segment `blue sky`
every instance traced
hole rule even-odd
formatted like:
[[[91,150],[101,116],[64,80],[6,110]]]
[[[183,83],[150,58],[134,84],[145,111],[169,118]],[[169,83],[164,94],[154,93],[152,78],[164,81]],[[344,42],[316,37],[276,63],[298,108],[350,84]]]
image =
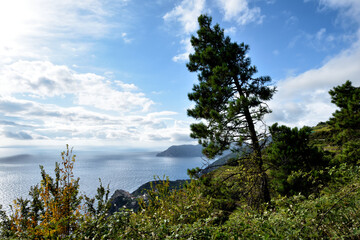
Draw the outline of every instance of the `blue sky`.
[[[360,86],[360,0],[156,0],[152,1],[128,0],[82,0],[78,1],[14,0],[0,2],[0,124],[0,137],[2,146],[58,146],[67,143],[73,146],[108,146],[145,148],[160,147],[194,142],[189,136],[189,124],[195,120],[186,117],[186,110],[194,104],[187,100],[187,94],[197,80],[196,74],[188,72],[185,65],[192,50],[189,39],[192,34],[196,34],[198,16],[205,13],[211,15],[214,23],[219,23],[232,40],[250,45],[249,55],[259,71],[259,75],[270,75],[278,91],[269,105],[274,112],[266,117],[266,124],[277,122],[291,126],[315,125],[320,121],[326,121],[335,110],[327,93],[332,87],[343,83],[349,79],[356,86]]]

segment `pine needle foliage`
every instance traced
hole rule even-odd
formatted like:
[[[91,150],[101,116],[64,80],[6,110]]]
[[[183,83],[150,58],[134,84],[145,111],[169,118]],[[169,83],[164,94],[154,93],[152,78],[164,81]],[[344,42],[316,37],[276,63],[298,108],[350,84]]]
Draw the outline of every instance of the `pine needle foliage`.
[[[231,147],[240,148],[246,143],[252,149],[256,167],[255,171],[260,172],[257,198],[259,202],[270,202],[267,175],[263,165],[263,158],[262,154],[264,139],[266,139],[266,129],[257,132],[256,126],[262,124],[263,116],[271,111],[265,102],[272,98],[275,88],[269,86],[272,79],[268,76],[255,77],[257,70],[248,56],[249,46],[243,43],[232,42],[230,37],[224,35],[224,30],[217,24],[212,27],[212,18],[206,15],[202,15],[198,18],[199,28],[196,36],[192,36],[191,43],[194,48],[194,53],[189,55],[189,62],[186,66],[190,72],[197,72],[199,83],[193,86],[192,92],[188,94],[188,99],[195,102],[194,108],[188,110],[188,115],[200,121],[191,125],[191,137],[196,138],[204,147],[203,153],[209,158],[213,158]]]

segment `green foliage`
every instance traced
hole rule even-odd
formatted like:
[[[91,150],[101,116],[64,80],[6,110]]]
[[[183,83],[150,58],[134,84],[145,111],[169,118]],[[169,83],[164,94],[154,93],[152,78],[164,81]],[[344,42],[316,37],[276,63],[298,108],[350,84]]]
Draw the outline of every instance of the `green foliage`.
[[[79,218],[80,226],[78,229],[71,234],[71,238],[76,239],[118,239],[119,232],[123,232],[125,230],[129,223],[132,212],[128,210],[122,210],[110,215],[109,210],[111,204],[108,200],[109,190],[109,186],[105,189],[100,180],[100,185],[97,190],[97,193],[94,198],[89,198],[85,196],[85,205],[84,214]]]
[[[201,218],[206,218],[213,207],[212,200],[210,197],[203,196],[199,182],[194,180],[189,183],[185,184],[184,188],[174,191],[169,190],[169,182],[168,179],[162,181],[162,183],[158,184],[151,190],[147,191],[148,200],[146,201],[140,198],[140,203],[142,210],[138,213],[145,218],[157,219],[171,224],[188,223],[192,223]]]
[[[263,168],[262,147],[259,140],[265,139],[265,132],[257,132],[254,125],[262,123],[263,116],[271,111],[264,102],[271,99],[276,89],[268,86],[271,81],[269,76],[253,77],[257,72],[256,66],[251,65],[251,60],[247,55],[249,48],[247,44],[231,42],[230,38],[224,36],[224,30],[217,25],[211,26],[212,18],[202,14],[198,19],[199,29],[196,36],[192,36],[191,43],[194,48],[195,52],[189,56],[190,61],[187,65],[189,72],[198,72],[199,83],[193,86],[193,92],[188,94],[189,100],[194,101],[195,105],[193,109],[188,109],[188,115],[203,122],[191,124],[191,137],[196,138],[204,147],[203,152],[207,157],[212,158],[231,147],[239,147],[248,142],[254,153],[255,171],[259,171],[258,189],[257,202],[270,202],[270,197],[266,173]]]
[[[1,239],[321,239],[358,239],[360,235],[360,224],[357,220],[360,216],[360,167],[344,163],[326,169],[331,177],[327,187],[320,190],[318,194],[311,194],[307,197],[299,194],[287,197],[274,198],[270,204],[259,211],[249,206],[246,201],[237,200],[243,198],[236,195],[244,191],[252,191],[252,185],[258,185],[254,181],[260,178],[252,177],[256,172],[250,172],[255,168],[245,165],[251,163],[252,159],[247,159],[235,166],[227,166],[220,168],[213,172],[211,177],[193,180],[182,189],[170,190],[168,180],[156,181],[156,185],[147,192],[147,198],[139,199],[142,209],[138,212],[122,210],[111,215],[108,214],[109,205],[108,198],[109,190],[102,186],[102,182],[94,199],[84,197],[81,210],[74,220],[75,227],[67,234],[60,232],[54,232],[51,236],[43,232],[43,216],[46,210],[43,201],[41,188],[32,188],[31,194],[36,200],[17,199],[17,223],[13,213],[9,218],[0,210],[0,235]],[[63,221],[56,218],[56,213],[49,220],[54,225],[58,222],[59,230]],[[208,181],[218,184],[216,188],[207,188]],[[37,225],[32,221],[32,217],[37,216],[35,212],[39,212]],[[214,191],[210,194],[205,194],[206,191]],[[58,230],[49,227],[48,230]],[[245,171],[247,174],[238,174]],[[56,177],[52,183],[56,183]]]
[[[6,216],[6,212],[2,209],[2,205],[0,205],[0,237],[4,239],[7,239],[14,235],[12,231],[11,230],[11,222],[7,215]]]
[[[197,119],[203,119],[207,122],[196,123],[191,125],[191,136],[198,139],[204,146],[204,154],[209,157],[212,158],[224,150],[229,148],[232,143],[241,146],[243,141],[250,140],[253,142],[255,152],[259,150],[258,138],[262,136],[255,132],[254,124],[262,120],[263,116],[270,111],[263,102],[271,99],[275,89],[267,86],[271,80],[269,76],[253,78],[253,76],[257,71],[256,67],[251,65],[251,61],[247,54],[249,47],[243,43],[239,44],[231,42],[230,38],[224,36],[224,30],[217,25],[211,27],[212,18],[208,16],[201,15],[198,20],[200,28],[195,36],[191,37],[191,43],[195,50],[194,54],[189,55],[190,60],[186,67],[192,72],[199,72],[198,76],[199,84],[193,86],[193,92],[188,94],[189,99],[196,104],[194,108],[188,110],[188,115]]]
[[[305,195],[308,195],[316,190],[324,179],[326,175],[324,168],[327,164],[322,153],[318,148],[310,145],[310,136],[312,129],[306,126],[300,129],[296,128],[292,129],[286,126],[279,126],[278,124],[274,124],[269,128],[272,138],[272,142],[267,149],[267,162],[270,168],[271,182],[275,191],[283,195],[291,195],[301,193]]]
[[[73,173],[73,169],[76,156],[72,154],[72,150],[67,146],[67,150],[61,153],[62,160],[61,164],[55,163],[55,169],[54,178],[45,172],[44,166],[40,166],[42,179],[40,184],[32,187],[29,192],[31,200],[20,198],[15,200],[12,208],[12,212],[9,217],[2,211],[0,211],[1,224],[0,225],[0,233],[2,238],[37,239],[72,239],[74,235],[80,232],[92,233],[98,236],[104,233],[99,231],[105,229],[106,225],[103,225],[103,229],[93,225],[97,223],[107,223],[103,220],[106,218],[109,206],[108,199],[109,189],[105,190],[101,183],[94,200],[79,194],[79,178],[75,179]],[[93,206],[96,198],[97,203],[97,207]],[[81,204],[85,197],[85,205]]]
[[[329,91],[329,93],[331,96],[331,102],[335,104],[340,109],[335,111],[332,118],[330,118],[329,123],[332,128],[337,131],[350,130],[360,130],[360,87],[353,87],[351,81],[347,81],[342,85],[338,86]],[[352,138],[352,135],[347,135],[348,139]]]
[[[14,201],[13,212],[10,216],[9,221],[13,235],[19,238],[29,237],[34,238],[43,238],[64,237],[69,235],[73,231],[78,228],[78,224],[77,220],[80,215],[80,203],[82,198],[79,194],[79,179],[74,179],[73,172],[73,165],[75,161],[75,156],[67,145],[67,150],[61,153],[62,161],[62,167],[56,162],[55,171],[55,179],[46,173],[42,165],[40,166],[42,179],[40,184],[31,188],[29,194],[33,198],[30,200],[19,198]]]
[[[241,208],[232,215],[226,225],[228,227],[235,230],[243,239],[257,239],[261,238],[268,239],[339,239],[337,238],[357,239],[360,235],[360,225],[357,220],[360,215],[360,206],[359,201],[360,195],[358,181],[356,184],[351,184],[337,190],[337,192],[323,193],[320,197],[307,199],[302,195],[280,198],[273,203],[273,208],[260,215],[245,208]]]
[[[178,192],[166,192],[166,180],[162,186],[157,186],[158,192],[152,192],[150,202],[141,212],[132,214],[126,228],[122,231],[118,232],[117,239],[248,239],[336,239],[340,238],[357,239],[360,235],[360,225],[357,220],[360,216],[360,191],[359,167],[344,167],[338,168],[334,167],[331,171],[332,176],[351,176],[342,180],[342,184],[333,183],[321,191],[319,196],[311,195],[307,198],[302,195],[296,195],[289,197],[284,197],[273,200],[270,207],[265,209],[261,213],[245,205],[240,205],[228,218],[225,222],[219,221],[224,213],[206,205],[202,205],[199,198],[177,198],[173,201]],[[193,214],[184,207],[177,213],[177,209],[182,206],[184,201],[191,206],[198,204],[203,207],[204,214],[197,217],[182,219],[181,214]],[[198,194],[196,188],[191,187],[184,190],[187,196]],[[191,183],[199,187],[199,181]]]
[[[338,108],[328,122],[332,132],[332,138],[337,150],[337,154],[334,158],[333,163],[337,164],[341,163],[358,164],[360,159],[359,155],[360,139],[360,87],[353,87],[351,81],[346,81],[343,85],[337,86],[329,91],[332,101]]]
[[[360,239],[360,170],[359,164],[360,154],[358,106],[359,88],[352,87],[350,81],[330,91],[334,102],[340,108],[327,123],[321,123],[314,128],[304,127],[300,129],[274,125],[270,127],[273,142],[263,151],[256,151],[257,141],[252,141],[252,151],[246,152],[230,164],[223,166],[188,183],[181,189],[170,190],[168,180],[155,181],[154,186],[146,192],[146,197],[139,199],[141,209],[137,212],[123,209],[109,216],[109,187],[105,188],[101,182],[94,199],[79,195],[79,179],[74,177],[73,172],[75,157],[69,149],[62,153],[62,164],[55,164],[55,176],[51,177],[41,166],[41,183],[29,189],[30,200],[21,198],[15,200],[12,212],[8,217],[0,208],[0,239],[7,239]],[[225,100],[221,98],[222,94],[230,94],[232,88],[217,84],[231,79],[231,68],[226,65],[216,66],[221,59],[232,59],[232,51],[237,52],[239,46],[223,36],[223,31],[217,25],[212,29],[210,17],[202,16],[199,20],[200,26],[199,35],[211,39],[222,48],[215,51],[211,43],[206,49],[202,38],[193,38],[195,53],[188,67],[202,70],[199,76],[200,84],[193,87],[199,92],[192,93],[192,97],[198,101],[193,113],[209,122],[193,125],[206,140],[207,152],[210,156],[227,147],[230,139],[240,142],[247,138],[240,135],[251,132],[245,125],[245,130],[235,129],[239,135],[227,136],[235,132],[228,131],[231,124],[239,122],[222,121],[229,117],[242,119],[240,115],[233,114],[236,109],[243,111],[247,107],[259,107],[257,100],[263,100],[259,91],[254,98],[235,100],[239,95],[234,95]],[[264,180],[267,180],[265,172],[270,173],[270,180],[274,196],[270,202],[258,201],[264,194]],[[248,70],[253,69],[245,56],[240,55],[247,63],[242,66]],[[332,150],[325,154],[316,147]],[[188,171],[194,176],[198,170]],[[217,123],[220,128],[216,130],[212,129]],[[240,47],[245,54],[245,44]],[[222,132],[226,135],[217,135],[216,131]],[[226,105],[216,108],[220,102]],[[267,160],[263,167],[262,160]]]
[[[151,189],[147,191],[147,199],[138,199],[142,209],[136,213],[129,214],[129,222],[123,225],[126,228],[117,233],[117,239],[172,239],[174,238],[169,236],[175,236],[177,231],[185,226],[191,226],[201,219],[213,219],[214,222],[222,214],[213,207],[212,198],[204,197],[200,190],[199,182],[194,180],[187,184],[183,189],[175,190],[169,190],[169,180],[158,180],[155,185]],[[202,233],[193,233],[188,237],[192,237],[197,234],[199,237]]]
[[[262,211],[263,203],[259,199],[262,194],[262,189],[260,188],[262,179],[262,172],[257,167],[256,157],[250,154],[251,155],[246,155],[236,160],[236,164],[223,166],[218,169],[207,174],[199,179],[202,184],[202,190],[204,194],[213,198],[214,203],[218,209],[230,213],[240,205],[248,205],[259,211]]]
[[[360,140],[351,140],[347,142],[342,146],[342,150],[341,153],[339,157],[341,160],[341,162],[347,162],[354,165],[359,165],[360,161]]]
[[[330,127],[327,123],[321,122],[314,127],[313,127],[310,135],[310,139],[309,143],[312,145],[316,146],[325,150],[328,149],[330,149],[329,146],[332,142],[332,138],[333,132],[332,132]]]

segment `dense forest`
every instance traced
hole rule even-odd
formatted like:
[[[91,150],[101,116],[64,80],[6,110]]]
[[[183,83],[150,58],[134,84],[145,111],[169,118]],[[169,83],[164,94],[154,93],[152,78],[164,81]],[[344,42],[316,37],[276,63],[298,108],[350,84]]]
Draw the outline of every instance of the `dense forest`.
[[[194,51],[187,65],[189,71],[198,73],[198,82],[187,97],[196,104],[187,114],[196,119],[197,123],[191,125],[191,137],[198,139],[203,148],[203,154],[211,159],[229,149],[234,153],[224,166],[200,175],[201,168],[187,171],[192,180],[179,189],[170,190],[168,179],[160,181],[138,199],[140,207],[137,211],[122,209],[110,215],[109,189],[100,184],[95,198],[79,195],[79,179],[72,175],[76,157],[68,147],[62,154],[62,162],[56,165],[53,178],[41,167],[42,181],[29,190],[30,199],[15,199],[10,216],[0,211],[0,238],[5,239],[296,239],[360,239],[360,126],[360,86],[353,86],[349,80],[329,91],[331,102],[338,107],[330,119],[313,127],[292,128],[276,123],[267,127],[262,118],[271,111],[266,104],[277,91],[271,84],[271,78],[267,76],[256,77],[257,70],[248,57],[249,46],[232,42],[218,25],[212,26],[212,17],[201,15],[199,19],[199,31],[191,40]]]

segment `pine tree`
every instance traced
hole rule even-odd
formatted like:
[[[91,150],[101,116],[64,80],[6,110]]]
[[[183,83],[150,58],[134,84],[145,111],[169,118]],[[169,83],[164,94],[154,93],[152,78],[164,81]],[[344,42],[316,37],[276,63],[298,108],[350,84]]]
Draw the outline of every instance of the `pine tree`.
[[[271,111],[264,102],[271,99],[276,89],[268,86],[271,80],[269,76],[253,77],[257,72],[256,66],[251,65],[251,59],[246,55],[249,50],[249,46],[243,43],[231,42],[230,38],[224,36],[224,30],[217,25],[211,26],[212,18],[202,14],[198,19],[200,28],[197,32],[197,36],[191,37],[191,43],[194,48],[195,52],[189,56],[190,60],[187,67],[190,72],[198,72],[199,84],[193,85],[193,92],[188,94],[189,99],[195,102],[195,107],[188,110],[188,115],[203,122],[191,124],[191,137],[197,138],[204,147],[204,153],[207,157],[212,158],[235,145],[240,148],[244,143],[248,143],[252,149],[256,167],[261,179],[260,184],[260,193],[259,198],[266,202],[270,201],[267,178],[263,165],[262,148],[260,140],[265,139],[265,132],[259,133],[256,129],[257,124],[262,123],[263,116]]]
[[[351,81],[348,80],[342,85],[334,87],[334,88],[328,92],[331,96],[331,102],[335,104],[339,109],[334,112],[332,117],[328,122],[330,126],[333,133],[333,139],[336,144],[340,147],[341,153],[335,158],[341,162],[345,162],[353,164],[357,164],[360,163],[359,157],[360,153],[360,87],[353,87]]]
[[[325,176],[322,172],[327,163],[324,158],[322,152],[316,147],[310,144],[310,137],[312,130],[312,128],[305,126],[299,129],[296,127],[292,129],[284,125],[280,126],[276,123],[269,128],[272,139],[270,146],[266,149],[267,155],[267,164],[269,165],[273,188],[278,193],[285,195],[291,195],[300,193],[304,195],[308,195],[318,190],[318,187]]]
[[[331,102],[335,104],[339,109],[334,112],[332,118],[330,118],[329,123],[333,130],[338,132],[344,130],[351,130],[351,132],[360,130],[360,87],[353,87],[351,81],[348,80],[342,85],[335,87],[328,92],[331,96]],[[348,135],[348,139],[349,138],[353,137]]]

